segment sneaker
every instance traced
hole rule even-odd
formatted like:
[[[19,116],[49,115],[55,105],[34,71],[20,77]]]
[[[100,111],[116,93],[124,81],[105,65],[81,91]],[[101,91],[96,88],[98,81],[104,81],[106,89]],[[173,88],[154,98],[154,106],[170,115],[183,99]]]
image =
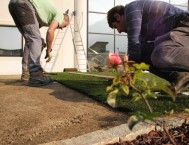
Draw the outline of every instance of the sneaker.
[[[53,81],[53,79],[49,76],[45,76],[43,72],[40,70],[36,72],[31,72],[28,84],[29,86],[34,87],[43,86],[51,84]]]
[[[27,81],[29,80],[29,75],[30,77],[29,72],[30,71],[23,71],[21,77],[21,81],[24,81],[22,82]]]
[[[189,72],[180,72],[179,71],[178,76],[172,83],[173,90],[174,90],[176,94],[182,93],[181,92],[182,90],[186,88],[189,83]]]

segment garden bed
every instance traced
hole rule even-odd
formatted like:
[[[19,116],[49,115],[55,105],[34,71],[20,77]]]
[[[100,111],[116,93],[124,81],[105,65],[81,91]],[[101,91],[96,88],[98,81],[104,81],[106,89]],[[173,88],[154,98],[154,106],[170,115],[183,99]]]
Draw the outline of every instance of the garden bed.
[[[178,145],[188,145],[189,143],[189,123],[184,122],[181,126],[178,126],[174,128],[166,129],[165,127],[165,130],[158,130],[158,129],[150,131],[148,134],[143,134],[136,137],[137,138],[131,141],[118,142],[111,144],[107,144],[110,145],[153,145],[151,144],[158,145],[169,144]]]

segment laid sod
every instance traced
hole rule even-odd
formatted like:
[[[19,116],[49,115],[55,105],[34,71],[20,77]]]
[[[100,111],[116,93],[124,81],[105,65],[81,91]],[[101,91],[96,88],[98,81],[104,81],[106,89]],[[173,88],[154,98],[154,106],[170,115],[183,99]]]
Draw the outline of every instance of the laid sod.
[[[59,82],[68,87],[78,91],[104,104],[107,104],[106,99],[108,94],[106,91],[106,87],[110,85],[111,83],[110,79],[96,77],[87,75],[84,75],[87,73],[77,74],[71,74],[64,72],[62,73],[54,73],[48,74],[54,77],[52,78],[58,82]],[[168,111],[174,110],[174,112],[182,112],[184,109],[189,108],[189,96],[186,96],[181,94],[177,97],[175,102],[173,102],[172,98],[166,95],[161,95],[156,99],[150,99],[149,102],[152,107],[153,111],[164,115],[165,111],[170,112]],[[116,101],[117,107],[116,109],[131,113],[133,113],[139,111],[144,112],[148,112],[146,106],[143,101],[134,102],[131,96],[126,96],[123,94],[119,94]],[[157,83],[162,83],[166,81],[164,80],[159,78],[149,73],[147,73],[144,75],[150,79],[154,79],[155,78]],[[108,72],[108,73],[104,72],[100,73],[96,73],[89,73],[92,74],[105,75],[109,76],[113,76],[116,75],[112,72]]]

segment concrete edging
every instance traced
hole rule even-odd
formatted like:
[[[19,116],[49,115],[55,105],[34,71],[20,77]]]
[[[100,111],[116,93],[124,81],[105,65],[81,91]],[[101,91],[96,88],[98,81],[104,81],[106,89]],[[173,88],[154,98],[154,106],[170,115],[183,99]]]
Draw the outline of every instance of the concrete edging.
[[[100,130],[85,134],[80,136],[58,141],[48,142],[50,143],[40,144],[43,145],[106,145],[106,144],[119,142],[132,140],[136,138],[139,135],[147,133],[154,129],[155,129],[154,123],[148,121],[146,122],[140,122],[140,123],[136,125],[132,131],[129,129],[127,124],[123,124],[109,129],[107,130]],[[166,122],[167,126],[172,127],[181,125],[184,121],[186,119],[175,117],[163,117],[165,118],[160,118],[161,121],[166,120]]]

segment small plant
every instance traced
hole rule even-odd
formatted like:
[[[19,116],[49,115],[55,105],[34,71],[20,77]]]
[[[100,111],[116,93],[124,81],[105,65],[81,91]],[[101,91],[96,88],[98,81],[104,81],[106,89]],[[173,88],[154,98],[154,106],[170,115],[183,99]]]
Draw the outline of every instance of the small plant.
[[[131,116],[128,120],[128,128],[132,130],[135,125],[141,121],[148,120],[154,121],[157,125],[162,126],[162,127],[164,131],[167,135],[170,141],[173,145],[176,145],[175,141],[172,138],[167,130],[167,129],[164,123],[159,122],[159,121],[154,119],[157,115],[158,114],[154,113],[152,108],[148,100],[149,99],[155,99],[159,96],[154,92],[158,90],[167,93],[169,97],[170,96],[172,97],[173,101],[175,100],[175,96],[174,94],[168,86],[164,84],[157,84],[155,80],[150,79],[143,77],[144,73],[143,71],[149,69],[149,66],[144,63],[136,64],[138,63],[130,62],[128,61],[128,57],[126,54],[122,60],[121,59],[118,54],[112,53],[110,53],[108,57],[108,62],[109,66],[114,68],[117,74],[113,81],[111,85],[107,87],[107,92],[109,92],[107,99],[108,104],[113,107],[116,107],[116,100],[117,94],[121,92],[124,93],[126,97],[130,95],[132,96],[134,101],[144,101],[149,111],[149,113],[138,112],[134,115]],[[170,114],[174,112],[173,109],[170,113]]]
[[[148,120],[155,121],[156,125],[161,126],[163,130],[173,145],[177,145],[176,144],[174,140],[169,133],[165,124],[165,123],[159,121],[155,119],[154,119],[157,115],[158,114],[154,113],[152,108],[148,100],[149,99],[156,99],[158,96],[156,92],[157,90],[165,92],[167,95],[172,97],[173,101],[177,98],[176,97],[175,95],[171,90],[169,86],[165,84],[157,84],[155,80],[146,78],[147,77],[143,77],[144,73],[144,70],[148,70],[149,66],[144,63],[136,64],[138,63],[130,62],[128,60],[128,56],[126,55],[121,59],[118,54],[112,53],[110,53],[108,57],[108,62],[109,66],[114,68],[117,74],[113,81],[111,85],[107,87],[107,91],[109,92],[107,99],[108,104],[113,107],[116,107],[116,99],[117,95],[121,92],[125,94],[126,98],[128,96],[132,96],[134,101],[144,101],[149,111],[149,113],[138,112],[134,115],[131,116],[128,120],[128,127],[132,130],[135,125],[141,121]],[[172,109],[169,113],[169,114],[173,114],[174,112]],[[189,112],[189,110],[185,108],[185,112]]]
[[[158,91],[162,91],[166,93],[170,96],[171,96],[173,100],[175,100],[175,96],[173,92],[168,88],[170,87],[164,84],[157,84],[155,80],[146,78],[142,75],[144,75],[144,70],[149,70],[149,66],[143,62],[139,64],[129,61],[127,55],[125,55],[122,60],[119,55],[114,53],[110,53],[108,57],[108,62],[109,66],[114,68],[116,72],[116,76],[113,80],[111,85],[107,87],[107,92],[109,93],[107,99],[108,104],[113,107],[116,107],[116,98],[119,92],[120,93],[124,93],[126,97],[128,96],[132,96],[133,100],[136,101],[144,101],[149,111],[149,113],[145,114],[141,112],[138,112],[134,115],[129,118],[128,123],[130,129],[132,129],[137,123],[146,119],[154,121],[154,117],[157,116],[157,113],[154,113],[152,108],[148,100],[149,99],[156,99],[159,95],[155,92],[158,90]]]

